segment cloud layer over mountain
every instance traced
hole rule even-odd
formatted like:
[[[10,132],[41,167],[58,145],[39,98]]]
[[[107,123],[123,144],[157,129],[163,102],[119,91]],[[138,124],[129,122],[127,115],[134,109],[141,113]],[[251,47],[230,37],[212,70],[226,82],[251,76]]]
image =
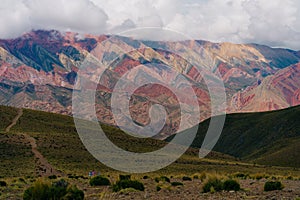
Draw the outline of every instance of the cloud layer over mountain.
[[[2,0],[0,7],[0,22],[2,26],[0,33],[0,38],[9,38],[16,37],[25,32],[35,29],[55,29],[63,31],[72,31],[84,33],[105,34],[113,33],[116,34],[133,28],[152,27],[161,27],[181,32],[195,39],[201,39],[219,42],[223,41],[239,43],[247,43],[251,42],[260,43],[272,46],[286,47],[294,49],[300,49],[300,1],[296,0],[275,0],[271,1],[267,0],[157,0],[76,0],[72,1],[66,0]],[[155,39],[159,39],[154,32],[147,35]]]

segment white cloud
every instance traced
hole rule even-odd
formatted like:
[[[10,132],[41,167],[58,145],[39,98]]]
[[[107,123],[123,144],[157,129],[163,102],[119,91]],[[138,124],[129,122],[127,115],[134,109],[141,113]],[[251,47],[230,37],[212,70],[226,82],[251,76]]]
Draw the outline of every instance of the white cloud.
[[[31,27],[30,26],[30,22],[29,18],[30,10],[22,3],[21,3],[17,0],[2,0],[0,6],[0,22],[1,26],[0,33],[0,37],[3,38],[16,37],[20,35],[21,33],[25,32],[30,31]]]
[[[12,0],[2,0],[0,7],[0,22],[2,27],[0,31],[0,37],[4,38],[17,36],[32,29],[56,29],[64,31],[68,30],[70,31],[96,33],[118,33],[132,28],[151,27],[159,27],[173,29],[196,39],[201,39],[219,42],[223,41],[239,43],[251,42],[264,44],[273,46],[288,47],[294,49],[300,49],[300,1],[296,0],[271,0],[184,0],[83,0]],[[157,39],[157,33],[147,33],[148,40],[153,34],[153,39]]]
[[[34,28],[41,28],[65,30],[81,31],[98,32],[103,32],[106,28],[106,22],[108,18],[104,11],[91,2],[86,0],[76,0],[72,1],[68,0],[61,0],[57,1],[51,0],[28,0],[24,2],[28,7],[31,12],[31,21]]]
[[[2,0],[0,6],[0,22],[1,26],[0,35],[1,38],[12,38],[20,35],[33,29],[56,29],[62,31],[70,31],[94,33],[104,33],[106,29],[106,23],[108,18],[104,11],[89,0],[76,0],[72,1],[66,0]]]
[[[286,0],[287,1],[274,0],[271,2],[254,0],[243,3],[244,8],[250,16],[250,23],[248,27],[249,33],[251,36],[250,40],[275,46],[290,46],[295,48],[300,47],[299,35],[300,27],[295,22],[300,20],[299,16],[297,17],[298,10],[300,5],[298,1]]]

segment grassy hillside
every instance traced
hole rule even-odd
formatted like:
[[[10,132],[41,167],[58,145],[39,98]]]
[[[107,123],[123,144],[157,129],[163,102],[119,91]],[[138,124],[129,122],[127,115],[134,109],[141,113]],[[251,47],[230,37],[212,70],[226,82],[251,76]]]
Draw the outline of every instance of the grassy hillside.
[[[105,166],[98,161],[86,150],[78,136],[72,118],[67,116],[23,109],[23,114],[18,121],[16,125],[12,127],[8,134],[3,131],[5,128],[17,113],[17,109],[0,106],[2,118],[8,119],[0,122],[2,128],[0,136],[0,171],[5,177],[15,177],[31,175],[35,176],[35,160],[30,148],[30,144],[24,138],[22,134],[26,134],[35,139],[39,151],[54,168],[66,174],[70,174],[87,175],[88,171],[93,170],[108,174],[114,174],[118,172]],[[242,163],[230,156],[221,153],[213,152],[205,159],[198,159],[198,149],[190,148],[181,158],[171,165],[155,173],[156,174],[192,174],[204,171],[217,171],[221,173],[233,173],[238,171],[248,173],[263,173],[284,174],[297,173],[290,169],[273,168],[271,170],[259,165],[253,166],[253,164]],[[146,152],[161,148],[166,144],[166,142],[152,139],[140,139],[131,137],[125,134],[113,126],[101,125],[107,135],[115,144],[124,149],[135,152]]]
[[[17,114],[17,110],[18,109],[9,107],[1,106],[0,107],[0,132],[4,132],[5,128],[10,124],[13,119]]]
[[[224,127],[221,136],[213,150],[219,152],[225,153],[244,160],[255,162],[266,165],[275,165],[295,167],[300,167],[299,156],[300,158],[300,117],[300,107],[293,107],[284,110],[260,113],[234,114],[227,115]],[[202,143],[207,130],[208,126],[210,120],[207,120],[199,125],[197,136],[192,145],[194,147],[200,147]],[[171,137],[166,140],[168,141],[173,137]]]
[[[86,199],[143,199],[148,194],[156,200],[157,194],[163,198],[172,196],[182,199],[188,194],[190,198],[199,199],[220,199],[225,194],[231,194],[235,196],[227,199],[235,198],[237,194],[230,193],[200,194],[203,184],[211,177],[217,177],[222,179],[236,177],[251,197],[258,198],[262,193],[262,188],[265,181],[275,179],[282,180],[287,187],[287,191],[282,191],[279,195],[297,197],[299,181],[300,173],[298,169],[287,167],[274,167],[238,161],[234,157],[212,151],[207,158],[198,159],[198,149],[190,148],[184,155],[171,165],[158,171],[145,174],[132,174],[133,179],[139,180],[145,184],[146,191],[142,192],[133,191],[125,194],[113,192],[112,187],[101,186],[97,187],[90,186],[88,172],[92,170],[107,177],[114,183],[118,180],[118,176],[123,173],[112,169],[105,166],[98,161],[86,150],[78,136],[71,117],[60,115],[24,109],[21,116],[8,133],[4,130],[19,116],[20,110],[13,108],[0,106],[0,128],[0,182],[8,185],[0,188],[0,199],[23,199],[24,190],[28,188],[35,182],[44,181],[48,183],[54,182],[61,178],[84,191]],[[136,152],[145,152],[152,151],[166,145],[166,142],[152,139],[139,139],[128,136],[115,127],[102,125],[108,137],[117,145],[126,150]],[[263,157],[264,153],[256,152],[261,157],[254,162],[270,163],[274,162],[285,165],[286,159],[280,160],[285,154],[289,154],[299,148],[297,141],[293,139],[295,143],[284,149],[280,145],[285,146],[285,141],[275,146],[284,151],[273,148],[272,155]],[[161,182],[157,183],[156,178],[168,176],[174,182],[180,182],[184,186],[176,187],[167,182]],[[44,169],[48,172],[50,166],[51,173],[41,173]],[[184,181],[182,177],[186,177],[193,181]],[[52,180],[53,174],[58,176]],[[245,195],[243,191],[237,195]],[[156,190],[159,186],[161,191]]]
[[[4,176],[34,175],[34,159],[29,142],[25,140],[22,134],[26,134],[32,137],[36,140],[38,150],[55,168],[67,174],[82,174],[87,175],[88,171],[95,170],[104,173],[116,173],[116,171],[105,166],[93,157],[86,149],[79,138],[72,117],[38,111],[23,109],[23,114],[18,120],[15,126],[12,127],[9,133],[5,133],[5,129],[17,114],[17,109],[15,108],[0,106],[1,111],[0,116],[3,120],[0,121],[1,128],[0,135],[0,168],[0,174],[4,174]],[[235,162],[234,158],[229,156],[214,152],[209,155],[209,159],[205,160],[201,160],[197,158],[198,149],[189,149],[187,153],[174,164],[157,173],[181,173],[185,172],[190,173],[198,172],[200,170],[215,169],[215,165],[218,166],[220,162],[231,161]],[[102,124],[101,126],[111,141],[123,149],[134,152],[149,152],[160,148],[167,144],[166,142],[153,139],[141,139],[128,136],[117,128]],[[226,172],[228,168],[227,164],[224,168]]]

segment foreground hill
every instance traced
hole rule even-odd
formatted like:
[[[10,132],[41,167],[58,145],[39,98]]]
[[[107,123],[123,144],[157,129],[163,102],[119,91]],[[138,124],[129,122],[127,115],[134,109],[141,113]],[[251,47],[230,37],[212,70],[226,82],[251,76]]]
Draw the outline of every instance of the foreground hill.
[[[283,110],[259,113],[235,114],[227,115],[224,127],[221,136],[213,150],[219,152],[225,153],[241,159],[245,161],[250,161],[265,165],[272,165],[296,167],[300,168],[300,117],[300,106],[294,107]],[[207,130],[209,122],[209,120],[207,120],[200,124],[197,135],[192,145],[194,147],[200,147]],[[173,137],[171,137],[166,140],[168,141]]]
[[[300,171],[294,168],[282,167],[274,167],[238,161],[234,157],[212,151],[206,159],[198,159],[198,149],[190,149],[176,162],[165,168],[155,172],[144,174],[132,174],[132,178],[143,183],[146,191],[125,190],[120,192],[113,192],[112,187],[106,186],[93,186],[89,185],[90,178],[87,173],[93,171],[109,178],[112,183],[116,183],[121,172],[108,168],[92,157],[82,144],[76,132],[72,117],[31,110],[0,106],[0,179],[1,183],[0,190],[0,199],[23,199],[23,192],[36,181],[44,181],[49,184],[62,179],[84,191],[85,199],[157,199],[158,195],[162,199],[222,199],[278,199],[283,198],[294,199],[300,196],[299,183]],[[108,137],[116,144],[124,149],[135,152],[147,152],[163,147],[167,142],[151,139],[140,139],[129,137],[116,128],[108,125],[102,125]],[[236,192],[227,192],[201,193],[203,185],[212,177],[224,180],[233,178],[239,182],[243,190]],[[281,180],[285,187],[282,191],[263,192],[263,186],[267,180]],[[167,176],[171,183],[164,181],[156,181]],[[172,184],[176,182],[183,185],[179,186]],[[275,158],[279,156],[274,154]]]
[[[0,106],[0,156],[1,160],[0,167],[1,174],[6,176],[31,175],[37,175],[46,176],[56,172],[59,174],[85,174],[92,170],[104,172],[116,173],[117,172],[103,165],[90,154],[83,145],[77,133],[74,125],[73,118],[68,116],[25,109],[22,109],[22,115],[18,117],[16,124],[10,128],[8,133],[7,128],[18,115],[19,109],[10,107]],[[208,165],[211,170],[225,161],[231,162],[235,167],[231,169],[224,165],[224,171],[233,170],[240,167],[235,165],[236,159],[230,156],[215,152],[213,152],[208,156],[208,160],[205,159],[201,160],[197,158],[198,149],[189,149],[186,154],[175,163],[157,173],[193,173],[198,171],[205,170]],[[103,129],[112,142],[120,147],[128,151],[137,152],[149,152],[160,148],[167,144],[166,142],[154,139],[141,139],[128,136],[115,127],[101,124]]]
[[[0,153],[1,161],[0,166],[1,174],[6,174],[6,176],[15,176],[21,174],[26,175],[30,174],[35,175],[48,175],[55,172],[59,174],[84,174],[91,170],[98,170],[102,172],[108,172],[115,173],[115,171],[103,165],[92,156],[86,149],[79,138],[72,118],[68,116],[24,109],[20,117],[19,110],[15,108],[0,106],[0,145]],[[157,173],[193,173],[204,170],[215,170],[217,166],[218,171],[232,172],[243,171],[259,172],[265,170],[263,166],[259,166],[251,168],[245,168],[242,166],[252,166],[252,164],[239,163],[235,158],[222,153],[212,152],[204,159],[198,159],[198,149],[190,149],[177,161],[168,167]],[[142,139],[129,136],[112,126],[102,124],[103,129],[111,141],[123,149],[134,152],[149,152],[160,148],[167,144],[166,142],[153,139]],[[240,155],[232,153],[234,149],[225,137],[222,141],[227,145],[229,150],[225,152],[238,157]],[[251,150],[240,151],[243,157],[250,156],[256,146],[251,146]],[[247,129],[248,125],[241,129],[243,123],[235,127],[235,131]],[[7,132],[7,128],[14,121],[17,116],[18,118],[15,125]],[[237,119],[239,115],[231,115],[226,119]],[[253,135],[253,137],[245,138],[251,143],[257,136]],[[224,130],[232,130],[227,121]],[[232,138],[238,137],[234,132]],[[218,144],[216,149],[222,151]],[[197,139],[193,145],[197,147]],[[256,113],[257,116],[266,114]],[[261,150],[259,145],[256,150]],[[244,118],[248,116],[254,114],[247,114]],[[253,119],[252,123],[258,122]],[[200,126],[205,126],[205,122]],[[278,172],[276,168],[272,170]],[[280,165],[281,163],[273,163]]]

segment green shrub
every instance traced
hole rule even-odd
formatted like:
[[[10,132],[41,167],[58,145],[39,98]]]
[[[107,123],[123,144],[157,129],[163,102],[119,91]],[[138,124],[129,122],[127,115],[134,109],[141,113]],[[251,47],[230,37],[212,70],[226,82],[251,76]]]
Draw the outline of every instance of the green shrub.
[[[231,190],[238,191],[240,190],[240,185],[237,181],[233,180],[226,180],[223,184],[223,189],[227,191],[233,191]]]
[[[85,179],[89,179],[87,177],[80,175],[70,175],[69,173],[68,178],[73,179],[80,179],[78,178]]]
[[[75,186],[69,187],[67,186],[69,185],[65,180],[61,179],[61,180],[57,181],[52,184],[45,182],[41,180],[36,181],[33,185],[24,191],[23,195],[23,199],[26,200],[34,200],[51,199],[56,200],[54,199],[81,200],[84,198],[84,193]]]
[[[7,185],[8,184],[4,181],[0,181],[0,186],[2,187],[6,187]]]
[[[146,175],[142,177],[144,178],[142,179],[148,179],[150,177]]]
[[[210,190],[219,191],[223,190],[223,185],[222,181],[216,178],[211,178],[204,184],[203,188],[203,192],[205,193],[210,192],[212,191]]]
[[[111,184],[108,178],[101,176],[97,176],[90,179],[90,185],[93,186],[106,186]]]
[[[156,177],[155,180],[157,183],[161,181],[163,182],[167,182],[170,183],[170,179],[169,178],[165,176],[160,176],[162,177]]]
[[[42,181],[36,181],[33,186],[30,187],[24,191],[23,198],[24,200],[41,199],[50,199],[52,196],[51,192],[51,188],[49,184]]]
[[[186,176],[182,177],[182,180],[185,181],[192,181],[192,179],[190,177]]]
[[[69,184],[63,179],[60,180],[55,182],[54,182],[50,188],[49,187],[50,192],[50,196],[54,197],[53,198],[53,199],[57,199],[61,198],[66,195],[67,191],[67,188]]]
[[[57,176],[55,175],[51,175],[47,177],[50,179],[57,179]]]
[[[247,174],[241,173],[238,173],[234,174],[234,177],[244,179],[246,179],[250,176]]]
[[[23,196],[23,200],[32,200],[33,198],[33,193],[34,187],[30,187],[24,191]]]
[[[25,178],[19,178],[19,181],[25,183],[27,182],[23,179]]]
[[[64,198],[66,200],[83,200],[84,198],[84,193],[83,191],[78,189],[76,186],[71,186],[73,187],[69,187],[67,191],[67,193]]]
[[[131,175],[119,175],[119,180],[130,180],[131,179]]]
[[[73,179],[74,177],[74,175],[70,174],[68,174],[68,178]]]
[[[144,191],[145,188],[144,187],[143,183],[140,182],[135,180],[120,180],[116,182],[117,183],[113,185],[113,191],[116,192],[120,191],[120,190],[128,188],[132,188],[137,190]]]
[[[171,185],[174,186],[183,186],[183,183],[179,182],[172,182]]]
[[[264,187],[264,191],[268,191],[281,190],[284,188],[283,184],[279,181],[269,181],[265,183]]]
[[[162,188],[161,187],[157,185],[156,187],[156,191],[160,191]]]

